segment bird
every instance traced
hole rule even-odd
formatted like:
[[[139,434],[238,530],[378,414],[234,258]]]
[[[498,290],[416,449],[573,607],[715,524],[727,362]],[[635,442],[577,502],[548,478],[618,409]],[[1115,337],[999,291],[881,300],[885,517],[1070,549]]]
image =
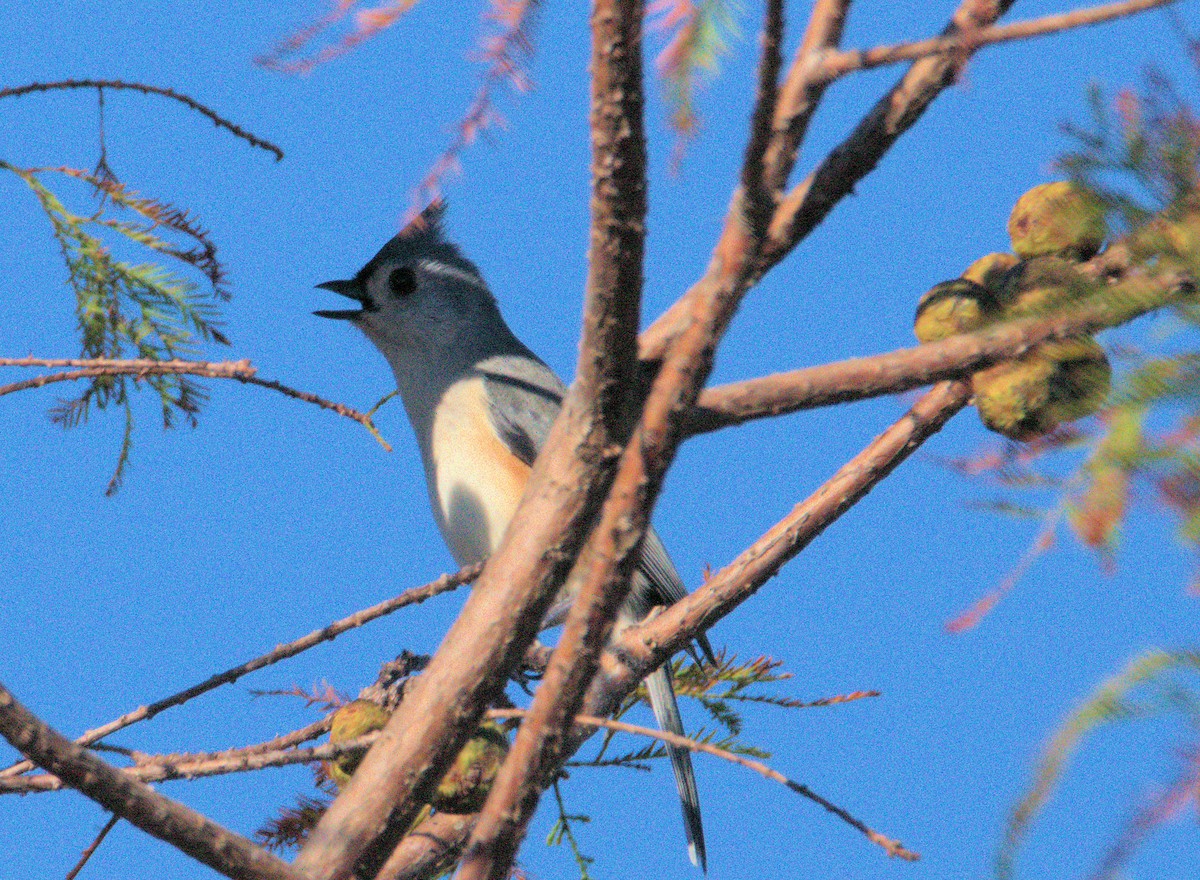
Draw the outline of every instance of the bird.
[[[434,517],[453,557],[461,567],[478,563],[498,549],[536,458],[562,405],[567,386],[510,330],[478,268],[444,234],[445,202],[438,200],[415,217],[350,279],[324,282],[315,286],[355,300],[356,308],[316,310],[315,316],[348,322],[359,329],[387,360],[420,449]],[[647,531],[631,590],[617,621],[619,628],[644,619],[655,606],[671,605],[688,593],[660,538],[652,528]],[[668,745],[682,811],[690,861],[706,872],[706,855],[698,792],[689,751]],[[654,716],[661,729],[683,736],[684,731],[668,663],[647,676],[646,684]],[[562,623],[570,597],[559,596],[542,622],[542,629]],[[709,661],[714,658],[706,637],[697,640]]]

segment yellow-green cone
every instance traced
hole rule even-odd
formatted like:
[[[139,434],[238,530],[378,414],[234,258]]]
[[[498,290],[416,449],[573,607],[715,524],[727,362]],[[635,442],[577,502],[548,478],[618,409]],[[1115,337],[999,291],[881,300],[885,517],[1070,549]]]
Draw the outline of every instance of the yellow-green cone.
[[[921,297],[914,320],[914,332],[918,340],[923,343],[939,340],[960,333],[974,331],[999,317],[1000,310],[997,298],[983,286],[971,280],[956,279],[937,284]]]
[[[1081,419],[1098,411],[1105,403],[1111,389],[1111,366],[1102,347],[1093,338],[1086,337],[1045,343],[1037,349],[1039,355],[1048,359],[1056,366],[1051,382],[1050,418],[1059,424]]]
[[[1017,360],[998,364],[977,373],[973,376],[974,401],[981,419],[988,429],[1017,440],[1027,440],[1046,432],[1056,426],[1049,414],[1052,379],[1055,366],[1048,359],[1031,354]]]
[[[996,252],[987,254],[973,262],[962,274],[962,278],[984,286],[994,293],[1001,289],[1003,280],[1006,273],[1017,265],[1020,261],[1014,254]]]
[[[1060,425],[1093,414],[1105,404],[1111,387],[1111,368],[1103,348],[1089,336],[1044,343],[1017,360],[998,364],[974,375],[975,404],[985,426],[1012,439],[1028,440],[1052,430]]]
[[[1008,221],[1008,230],[1015,253],[1025,259],[1049,254],[1076,260],[1086,260],[1098,252],[1107,234],[1104,206],[1090,192],[1071,182],[1061,181],[1037,186],[1025,193],[1016,203]]]
[[[476,812],[481,809],[507,753],[509,743],[501,728],[493,722],[484,722],[463,748],[439,785],[431,802],[432,806],[439,811],[464,814]]]
[[[1087,284],[1072,263],[1058,257],[1044,256],[1021,262],[1004,274],[997,289],[997,296],[1002,306],[1005,318],[1034,317],[1049,315],[1086,292]]]
[[[335,744],[355,739],[370,732],[382,729],[391,715],[375,703],[360,699],[351,702],[339,708],[333,717],[331,730],[330,741]],[[344,755],[326,764],[328,774],[340,788],[348,783],[354,771],[361,762],[362,755]]]

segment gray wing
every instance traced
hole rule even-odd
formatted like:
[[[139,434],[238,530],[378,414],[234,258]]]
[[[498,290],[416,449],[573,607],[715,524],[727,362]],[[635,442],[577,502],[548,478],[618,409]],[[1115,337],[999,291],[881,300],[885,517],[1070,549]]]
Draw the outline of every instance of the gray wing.
[[[532,466],[560,410],[567,388],[551,369],[531,354],[496,355],[480,363],[477,368],[484,380],[492,425],[509,448],[526,464]],[[630,604],[636,618],[641,620],[654,605],[671,605],[685,597],[688,592],[657,533],[651,527],[644,540],[642,554]],[[716,663],[707,637],[702,636],[697,640],[707,660]]]
[[[561,409],[566,387],[546,365],[531,355],[501,355],[488,358],[476,366],[483,378],[491,423],[503,441],[525,464],[532,466],[549,433],[552,424]]]

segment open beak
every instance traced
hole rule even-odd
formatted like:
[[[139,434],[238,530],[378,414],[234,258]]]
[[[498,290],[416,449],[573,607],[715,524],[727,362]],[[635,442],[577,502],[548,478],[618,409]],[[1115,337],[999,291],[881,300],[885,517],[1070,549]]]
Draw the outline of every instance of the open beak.
[[[354,280],[336,280],[326,282],[316,285],[317,288],[329,290],[354,300],[361,304],[363,308],[357,309],[331,310],[316,310],[312,314],[324,318],[344,320],[355,320],[372,308],[358,282]]]

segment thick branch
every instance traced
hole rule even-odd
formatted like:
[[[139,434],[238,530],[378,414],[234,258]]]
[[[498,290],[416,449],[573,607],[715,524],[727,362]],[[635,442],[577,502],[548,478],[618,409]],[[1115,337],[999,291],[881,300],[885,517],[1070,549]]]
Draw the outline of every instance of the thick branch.
[[[680,416],[693,401],[711,366],[713,352],[751,274],[773,204],[763,185],[763,157],[769,143],[770,121],[775,100],[783,22],[781,0],[771,0],[767,6],[757,94],[741,176],[708,276],[699,285],[706,294],[700,305],[707,310],[667,357],[647,397],[640,424],[626,448],[598,522],[568,582],[568,589],[578,593],[529,717],[524,722],[457,872],[462,880],[499,880],[506,876],[518,843],[544,788],[553,779],[568,751],[569,733],[584,692],[595,673],[600,652],[609,639],[614,618],[627,597],[653,503],[679,441]],[[605,6],[597,4],[593,63],[598,90],[604,90],[604,68],[622,54],[612,52],[619,36],[606,33]],[[634,8],[622,27],[631,46],[637,46],[640,10]]]
[[[580,366],[598,377],[608,375],[602,391],[616,396],[609,408],[623,417],[612,433],[619,437],[626,429],[637,378],[637,325],[640,296],[621,296],[623,284],[641,291],[645,203],[645,153],[643,127],[641,32],[644,11],[640,0],[598,0],[592,10],[592,101],[591,124],[593,153],[592,244],[589,266],[589,317],[608,315],[605,323],[586,327]],[[564,731],[569,729],[627,593],[642,533],[634,532],[623,548],[605,547],[599,561],[591,541],[566,583],[567,594],[577,594],[542,682],[484,806],[456,875],[460,880],[504,880],[544,788],[561,763]],[[606,562],[627,550],[615,579]],[[620,357],[616,372],[597,358]],[[602,533],[610,500],[606,502],[598,533]],[[599,310],[597,300],[613,302]]]
[[[16,700],[8,690],[0,684],[0,734],[29,758],[107,809],[149,834],[176,847],[202,863],[235,880],[305,880],[305,875],[242,837],[226,829],[187,807],[163,796],[53,731]]]
[[[1012,321],[913,348],[817,366],[711,388],[702,393],[686,427],[689,434],[703,433],[754,419],[907,391],[933,382],[965,376],[991,363],[1016,357],[1043,341],[1086,335],[1124,324],[1144,314],[1176,303],[1195,294],[1196,280],[1173,269],[1146,268],[1131,263],[1127,249],[1119,242],[1079,270],[1106,283],[1065,311],[1049,317]]]
[[[425,880],[448,873],[453,867],[459,855],[465,846],[479,814],[464,815],[438,813],[425,820],[415,829],[403,838],[375,876],[374,880]]]
[[[627,438],[630,399],[636,368],[636,330],[640,308],[645,204],[645,146],[640,124],[640,71],[630,72],[639,50],[635,42],[625,54],[616,54],[616,44],[607,47],[612,75],[607,93],[599,85],[593,101],[593,197],[590,263],[580,363],[575,383],[535,465],[518,511],[461,613],[426,670],[418,679],[347,787],[314,830],[295,864],[321,878],[343,878],[389,820],[403,824],[415,815],[524,654],[576,556],[611,478],[613,456]],[[641,5],[627,0],[597,2],[596,19],[616,20],[617,13],[633,13],[640,24]],[[605,76],[597,67],[597,82]]]
[[[969,382],[941,382],[921,397],[905,415],[837,471],[835,475],[734,560],[693,593],[648,622],[624,633],[615,649],[620,654],[607,653],[606,681],[590,695],[584,709],[593,714],[607,714],[613,701],[631,690],[643,676],[730,612],[778,572],[780,568],[862,498],[966,405],[971,393]]]

